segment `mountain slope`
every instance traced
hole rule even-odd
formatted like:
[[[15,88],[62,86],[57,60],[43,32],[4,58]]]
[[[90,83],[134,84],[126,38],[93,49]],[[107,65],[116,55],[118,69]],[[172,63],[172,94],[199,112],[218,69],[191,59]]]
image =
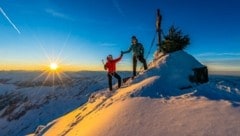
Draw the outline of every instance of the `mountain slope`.
[[[239,78],[225,77],[222,80],[217,77],[211,77],[209,83],[201,85],[196,85],[188,81],[188,77],[191,73],[193,68],[203,66],[190,55],[182,51],[179,51],[163,57],[159,58],[150,64],[149,70],[141,73],[136,79],[134,79],[129,87],[119,89],[114,93],[110,93],[106,90],[101,90],[90,97],[87,103],[62,117],[55,120],[42,130],[40,134],[45,136],[66,135],[107,136],[130,136],[134,135],[143,136],[148,135],[152,136],[167,135],[224,135],[235,135],[240,133],[238,127],[240,124],[239,118],[240,114],[239,102],[240,104]],[[180,88],[191,85],[189,89],[180,89]]]
[[[47,80],[46,76],[38,77],[43,72],[9,71],[1,71],[0,74],[0,136],[15,136],[17,135],[22,136],[34,131],[39,124],[44,124],[69,112],[83,104],[87,101],[90,94],[95,91],[107,87],[105,72],[83,72],[65,73],[69,76],[66,78],[62,77],[60,84],[56,79],[54,84],[51,84],[53,79]]]

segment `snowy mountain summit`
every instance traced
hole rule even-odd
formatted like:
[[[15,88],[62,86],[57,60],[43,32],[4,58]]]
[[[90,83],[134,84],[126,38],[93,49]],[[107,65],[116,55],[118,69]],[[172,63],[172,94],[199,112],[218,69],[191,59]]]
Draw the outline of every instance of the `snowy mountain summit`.
[[[109,92],[107,88],[94,93],[85,104],[71,112],[51,122],[38,131],[36,135],[53,136],[59,135],[64,136],[152,136],[157,136],[162,135],[166,136],[179,135],[195,135],[199,136],[206,135],[236,135],[240,133],[238,127],[240,124],[239,118],[240,107],[239,109],[240,97],[239,84],[228,82],[229,88],[221,81],[212,79],[209,83],[198,85],[194,83],[190,82],[189,78],[193,73],[194,68],[202,67],[203,65],[192,56],[183,51],[178,51],[167,55],[160,54],[156,56],[154,61],[149,64],[149,69],[140,73],[136,78],[132,80],[129,86],[117,89],[115,92]]]

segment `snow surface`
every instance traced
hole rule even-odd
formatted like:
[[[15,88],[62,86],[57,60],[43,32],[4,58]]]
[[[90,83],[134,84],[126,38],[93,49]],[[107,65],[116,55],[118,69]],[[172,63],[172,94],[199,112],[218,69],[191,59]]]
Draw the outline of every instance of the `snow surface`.
[[[200,63],[190,55],[183,51],[179,51],[165,56],[161,54],[156,55],[155,60],[149,64],[149,70],[141,72],[140,75],[130,82],[130,86],[118,89],[114,92],[110,92],[106,89],[99,90],[91,95],[88,102],[65,115],[47,124],[39,133],[39,135],[50,136],[60,135],[75,136],[157,136],[162,135],[166,136],[181,135],[193,135],[198,136],[213,135],[236,136],[240,134],[240,106],[240,77],[215,76],[211,76],[209,82],[205,84],[196,84],[189,82],[188,77],[192,74],[192,69],[198,67],[202,67],[202,64]]]
[[[67,77],[63,76],[61,80],[56,79],[54,84],[52,84],[52,78],[46,79],[46,75],[41,72],[13,71],[1,71],[0,74],[0,136],[23,136],[30,133],[34,132],[40,124],[46,124],[54,119],[59,117],[71,111],[87,102],[88,98],[91,93],[107,87],[107,81],[106,72],[91,72],[87,71],[81,72],[65,73]]]

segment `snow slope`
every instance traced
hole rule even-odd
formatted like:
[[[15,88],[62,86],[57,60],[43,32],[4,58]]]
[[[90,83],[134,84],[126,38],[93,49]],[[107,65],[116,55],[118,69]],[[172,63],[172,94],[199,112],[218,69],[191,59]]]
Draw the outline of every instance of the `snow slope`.
[[[138,77],[133,80],[130,86],[118,89],[116,92],[112,93],[104,89],[92,94],[87,103],[63,116],[51,122],[43,128],[38,135],[51,136],[59,135],[76,136],[157,136],[162,135],[166,136],[179,135],[194,135],[198,136],[209,135],[219,135],[230,136],[239,135],[240,115],[240,88],[239,77],[226,77],[218,76],[210,77],[209,83],[198,85],[192,83],[188,81],[188,77],[192,72],[192,68],[203,66],[190,55],[183,51],[179,51],[174,53],[164,56],[158,58],[149,65],[149,70],[140,73]]]
[[[46,76],[41,72],[13,71],[1,71],[0,74],[0,136],[22,136],[28,134],[32,132],[37,128],[39,124],[45,124],[69,112],[87,102],[88,98],[92,92],[94,92],[107,86],[107,81],[106,72],[90,72],[86,71],[82,72],[64,73],[68,76],[62,76],[62,79],[60,80],[56,78],[54,84],[52,84],[52,77],[46,80]]]

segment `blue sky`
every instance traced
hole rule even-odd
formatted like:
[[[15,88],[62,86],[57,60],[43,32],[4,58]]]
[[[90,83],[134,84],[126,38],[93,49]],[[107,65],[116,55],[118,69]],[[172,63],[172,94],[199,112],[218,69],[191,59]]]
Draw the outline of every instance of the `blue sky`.
[[[239,25],[240,23],[239,8],[240,2],[236,0],[221,1],[215,0],[150,0],[72,0],[0,0],[0,70],[14,70],[18,69],[25,70],[36,70],[43,69],[52,61],[57,61],[61,67],[67,70],[103,70],[102,64],[101,60],[106,58],[109,53],[118,58],[121,50],[128,50],[130,43],[130,39],[132,35],[136,35],[145,48],[147,53],[155,33],[156,9],[160,9],[163,17],[162,28],[165,34],[171,25],[178,27],[186,34],[190,35],[191,43],[186,51],[208,66],[211,71],[240,71],[240,29]],[[121,62],[118,66],[118,69],[131,69],[131,54],[126,54]],[[147,61],[152,60],[152,54],[156,49],[155,44]]]

